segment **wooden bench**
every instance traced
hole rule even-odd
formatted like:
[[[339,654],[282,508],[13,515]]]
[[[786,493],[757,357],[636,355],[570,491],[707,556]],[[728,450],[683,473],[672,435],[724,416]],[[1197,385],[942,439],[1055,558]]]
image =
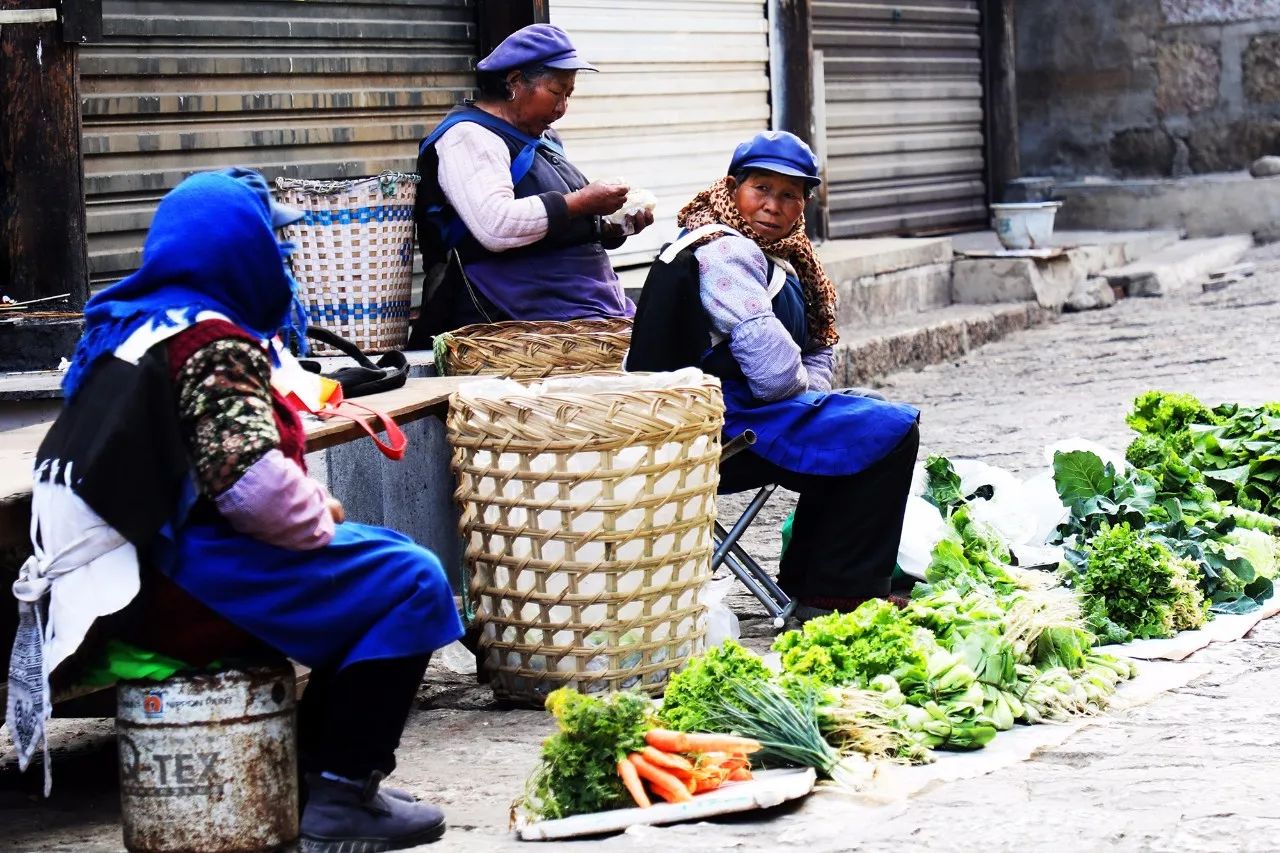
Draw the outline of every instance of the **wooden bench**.
[[[52,423],[47,421],[0,432],[0,554],[1,566],[29,553],[31,510],[32,468],[37,450]],[[387,414],[398,424],[403,425],[431,416],[442,417],[447,414],[450,395],[462,384],[477,377],[411,377],[402,388],[370,396],[357,398],[356,402]],[[357,424],[345,419],[321,420],[309,417],[304,419],[308,452],[323,450],[368,437]],[[16,605],[8,591],[15,577],[8,572],[0,573],[0,652],[6,665],[16,628]],[[73,688],[57,692],[55,701],[62,702],[86,695],[95,691]],[[7,685],[0,679],[0,708],[4,707]],[[364,418],[377,429],[376,418]]]

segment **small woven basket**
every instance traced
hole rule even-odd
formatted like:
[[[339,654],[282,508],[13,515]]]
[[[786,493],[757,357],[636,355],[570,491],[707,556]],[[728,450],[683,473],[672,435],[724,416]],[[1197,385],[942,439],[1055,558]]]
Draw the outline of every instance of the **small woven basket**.
[[[289,259],[310,323],[332,330],[370,353],[403,348],[407,343],[414,254],[414,228],[413,211],[418,175],[385,172],[375,177],[343,181],[318,181],[278,178],[276,182],[281,202],[304,210],[304,218],[285,229],[285,238],[298,244]],[[341,354],[331,347],[316,344],[311,350],[318,355]]]
[[[630,343],[632,320],[628,318],[600,318],[565,321],[516,321],[469,325],[435,337],[435,356],[438,372],[442,375],[492,375],[524,381],[541,379],[553,376],[608,370],[620,370]]]
[[[704,649],[706,626],[702,594],[710,577],[723,407],[719,381],[694,369],[675,373],[566,377],[527,387],[506,379],[468,384],[453,395],[447,425],[452,446],[470,597],[475,607],[482,665],[497,698],[540,707],[549,691],[566,684],[586,693],[633,688],[658,696],[672,673]]]

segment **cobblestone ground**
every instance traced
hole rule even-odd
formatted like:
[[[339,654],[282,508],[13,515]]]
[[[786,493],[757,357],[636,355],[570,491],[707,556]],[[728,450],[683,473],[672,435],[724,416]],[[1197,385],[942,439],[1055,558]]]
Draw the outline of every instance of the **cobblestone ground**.
[[[813,796],[802,805],[753,819],[648,831],[592,843],[542,846],[569,850],[768,850],[803,846],[808,850],[1280,850],[1280,818],[1275,809],[1280,776],[1280,624],[1271,619],[1244,640],[1202,651],[1192,660],[1212,665],[1210,673],[1143,706],[1104,717],[1058,746],[984,778],[935,786],[901,806],[867,809],[831,793]],[[1189,391],[1208,401],[1279,399],[1280,246],[1254,252],[1258,276],[1222,292],[1185,299],[1124,301],[1112,310],[1072,316],[989,346],[956,363],[890,376],[882,385],[886,395],[921,407],[924,451],[982,459],[1026,475],[1044,465],[1043,445],[1076,435],[1122,448],[1127,440],[1122,416],[1133,396],[1150,387]],[[537,743],[551,730],[543,713],[494,709],[489,692],[435,668],[406,734],[397,781],[446,807],[452,830],[433,850],[527,850],[504,834],[508,805],[536,758]],[[56,721],[54,797],[40,801],[38,772],[19,777],[10,757],[0,758],[0,849],[119,850],[113,746],[107,721]],[[777,553],[778,527],[794,500],[780,492],[746,542],[754,554]],[[732,605],[743,617],[744,636],[758,649],[769,642],[762,610],[748,595],[734,595]],[[743,500],[727,498],[721,512],[734,513]]]

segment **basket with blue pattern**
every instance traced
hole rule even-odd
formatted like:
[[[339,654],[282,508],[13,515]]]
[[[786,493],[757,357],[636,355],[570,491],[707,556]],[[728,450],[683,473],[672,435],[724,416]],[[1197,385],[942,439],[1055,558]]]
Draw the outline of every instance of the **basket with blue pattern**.
[[[413,210],[419,176],[385,171],[378,176],[340,181],[324,181],[278,178],[276,182],[280,201],[304,211],[304,218],[284,229],[284,237],[298,245],[289,261],[311,324],[332,330],[368,353],[402,349],[407,343],[414,257],[414,229]],[[316,355],[340,355],[338,351],[322,345],[312,349]]]

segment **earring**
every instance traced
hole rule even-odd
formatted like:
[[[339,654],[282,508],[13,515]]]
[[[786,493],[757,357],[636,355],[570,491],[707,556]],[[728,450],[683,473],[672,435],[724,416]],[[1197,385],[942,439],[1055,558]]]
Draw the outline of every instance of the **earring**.
[[[515,95],[514,91],[509,91],[507,100],[512,102],[514,101],[516,96]]]

